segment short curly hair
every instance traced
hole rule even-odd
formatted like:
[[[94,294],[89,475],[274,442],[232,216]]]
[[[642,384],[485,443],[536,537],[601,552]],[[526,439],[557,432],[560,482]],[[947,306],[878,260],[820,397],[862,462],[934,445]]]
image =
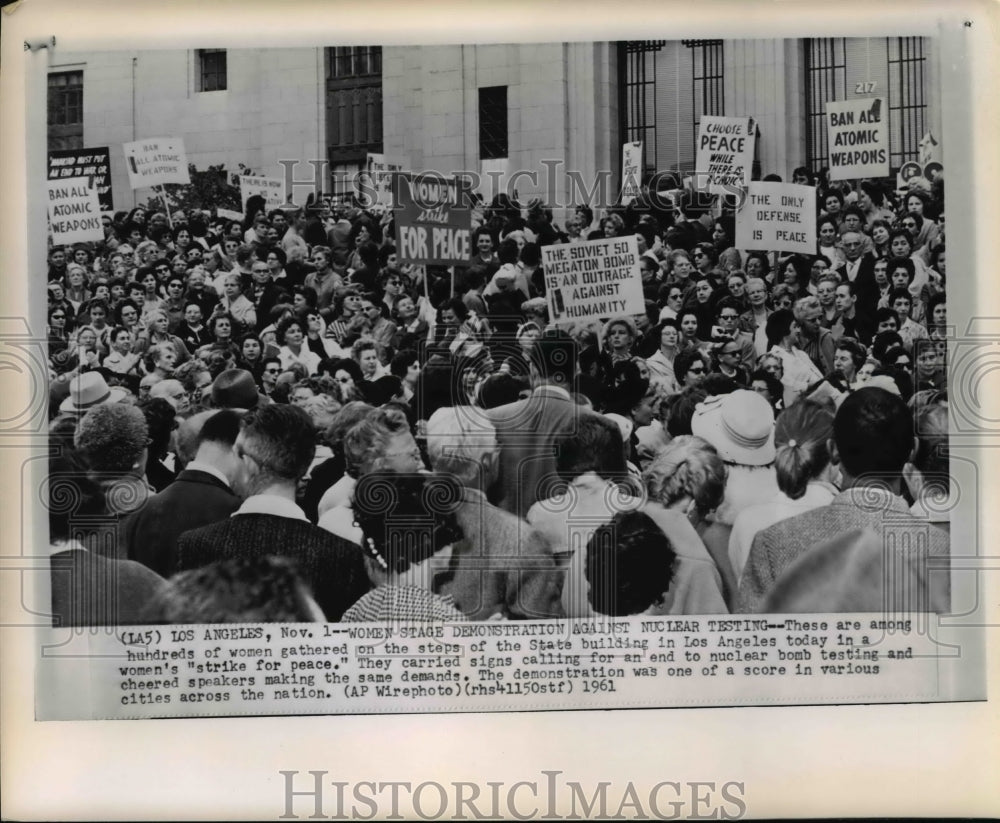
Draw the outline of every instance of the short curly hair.
[[[90,409],[80,421],[74,436],[74,444],[86,461],[92,471],[106,473],[126,473],[134,467],[147,445],[149,437],[148,427],[142,411],[132,405],[116,404],[106,404]]]
[[[675,438],[659,452],[643,474],[644,481],[650,499],[665,506],[669,506],[684,497],[689,497],[694,501],[699,513],[703,516],[719,506],[723,499],[726,481],[726,469],[725,464],[712,445],[701,438],[693,435],[683,435]]]

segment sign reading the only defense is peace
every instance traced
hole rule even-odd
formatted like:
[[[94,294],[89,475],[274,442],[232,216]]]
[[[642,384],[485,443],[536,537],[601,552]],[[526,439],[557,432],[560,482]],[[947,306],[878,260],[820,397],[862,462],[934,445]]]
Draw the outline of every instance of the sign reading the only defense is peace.
[[[735,189],[746,187],[751,178],[756,136],[756,125],[751,117],[706,116],[702,117],[699,126],[696,162],[697,183],[703,190],[707,181],[707,192],[715,194],[733,193]]]
[[[867,177],[884,177],[889,175],[889,128],[886,98],[878,97],[825,103],[828,122],[828,145],[830,180],[840,180]]]
[[[187,158],[182,137],[173,138],[154,138],[126,143],[123,146],[131,189],[160,186],[164,184],[190,184]]]
[[[814,254],[817,248],[816,227],[816,189],[811,186],[783,183],[761,182],[751,182],[743,205],[736,216],[736,247],[751,250],[784,251],[808,254]]]
[[[645,311],[637,242],[635,235],[624,237],[601,239],[573,244],[556,244],[542,247],[543,266],[550,316],[555,322],[605,318],[617,315],[635,315]]]

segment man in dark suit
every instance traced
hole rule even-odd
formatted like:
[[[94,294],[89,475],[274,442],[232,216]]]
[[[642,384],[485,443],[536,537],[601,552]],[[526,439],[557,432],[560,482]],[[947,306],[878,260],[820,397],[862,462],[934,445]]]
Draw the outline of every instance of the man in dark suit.
[[[830,444],[831,461],[842,469],[842,491],[827,505],[780,522],[756,534],[739,586],[735,613],[760,612],[767,596],[790,566],[816,546],[853,530],[868,530],[876,536],[885,559],[885,568],[891,573],[905,565],[919,564],[929,570],[928,558],[947,559],[951,551],[948,533],[913,515],[901,495],[902,472],[915,447],[913,415],[899,396],[877,387],[864,387],[850,394],[841,405],[834,420],[833,438]],[[934,581],[937,586],[907,592],[908,601],[896,602],[894,580],[886,578],[883,589],[871,588],[864,611],[927,610],[932,606],[948,609],[947,569],[934,573],[945,577]],[[926,573],[922,577],[926,581],[932,576]]]
[[[834,270],[840,277],[842,282],[851,282],[854,286],[854,292],[857,298],[856,309],[860,316],[869,320],[874,317],[879,297],[879,289],[875,279],[875,255],[871,253],[864,253],[864,238],[857,232],[847,232],[842,237],[841,244],[846,261]]]
[[[583,415],[591,413],[575,402],[570,392],[576,369],[577,357],[577,343],[563,330],[548,330],[535,342],[530,359],[530,371],[533,390],[527,398],[489,410],[487,414],[496,429],[500,452],[499,474],[489,496],[490,502],[523,518],[534,503],[551,495],[553,491],[550,485],[557,479],[554,446],[557,435],[573,425]]]
[[[219,560],[237,557],[252,558],[274,555],[291,559],[329,621],[338,621],[346,609],[367,592],[370,586],[361,551],[354,545],[311,524],[295,501],[297,485],[310,466],[315,453],[315,430],[308,414],[297,406],[274,404],[260,407],[247,413],[234,447],[235,453],[243,465],[239,486],[246,497],[239,509],[227,520],[181,534],[178,549],[178,570],[197,568]]]
[[[183,423],[178,440],[194,439],[196,451],[193,458],[175,480],[139,510],[128,517],[120,526],[119,537],[130,559],[139,561],[165,578],[176,572],[178,538],[184,532],[226,519],[240,506],[240,498],[233,492],[233,484],[241,470],[241,461],[235,455],[234,446],[240,427],[240,415],[229,409],[199,413]]]

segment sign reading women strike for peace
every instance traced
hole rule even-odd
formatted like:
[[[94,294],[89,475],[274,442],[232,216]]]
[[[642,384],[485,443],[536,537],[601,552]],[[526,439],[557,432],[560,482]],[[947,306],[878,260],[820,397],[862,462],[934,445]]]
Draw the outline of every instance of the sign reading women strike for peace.
[[[239,179],[241,192],[241,196],[244,214],[247,210],[247,201],[252,196],[259,195],[265,198],[265,209],[269,211],[285,205],[285,180],[281,178],[272,178],[263,176],[241,175]]]
[[[88,177],[79,177],[68,179],[48,182],[48,195],[47,204],[51,235],[54,244],[59,245],[81,242],[100,241],[104,239],[103,223],[97,189],[91,185]]]
[[[467,265],[471,254],[472,212],[472,195],[468,179],[447,178],[436,174],[413,175],[409,173],[393,173],[393,197],[395,205],[396,245],[400,260],[417,264],[448,265]]]
[[[744,187],[750,182],[756,139],[756,127],[751,117],[702,116],[699,127],[696,162],[697,182],[701,188],[707,177],[707,189],[709,193],[732,193],[735,189]]]
[[[743,205],[736,217],[735,247],[752,250],[785,251],[814,254],[816,250],[816,191],[814,187],[787,183],[751,182]]]
[[[634,315],[645,311],[637,242],[635,235],[625,237],[602,239],[572,244],[556,244],[542,247],[543,266],[550,316],[555,321],[605,318],[617,315]]]
[[[126,143],[123,146],[131,189],[159,186],[166,184],[189,184],[190,179],[183,139],[179,138],[154,138]]]
[[[826,103],[828,122],[828,144],[830,180],[840,180],[864,177],[884,177],[889,175],[889,130],[886,98],[878,97]]]

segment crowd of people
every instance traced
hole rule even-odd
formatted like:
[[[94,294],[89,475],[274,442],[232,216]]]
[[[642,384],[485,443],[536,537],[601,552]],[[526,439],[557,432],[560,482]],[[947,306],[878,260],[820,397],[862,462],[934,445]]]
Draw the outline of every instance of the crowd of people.
[[[268,211],[252,197],[242,223],[196,209],[168,214],[143,207],[106,217],[104,242],[49,249],[48,278],[51,456],[48,485],[55,625],[293,620],[466,620],[801,611],[947,610],[949,603],[947,332],[943,181],[896,192],[882,180],[831,181],[800,167],[793,181],[817,186],[817,247],[813,256],[736,249],[732,204],[681,189],[668,199],[648,192],[599,216],[579,205],[559,224],[546,204],[500,195],[476,213],[471,258],[465,266],[415,266],[399,260],[391,210],[330,198]],[[639,314],[557,327],[549,322],[541,246],[631,235],[637,237],[645,308]]]

